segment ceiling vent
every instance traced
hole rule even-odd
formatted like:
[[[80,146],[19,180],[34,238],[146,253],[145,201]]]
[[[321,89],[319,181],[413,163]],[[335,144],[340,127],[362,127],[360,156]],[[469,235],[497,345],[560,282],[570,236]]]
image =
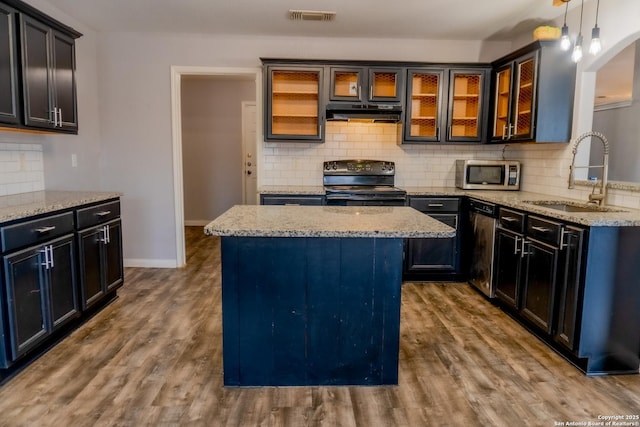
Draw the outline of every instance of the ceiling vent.
[[[337,12],[329,11],[323,11],[301,10],[296,10],[292,9],[288,11],[289,15],[289,19],[293,20],[316,21],[334,21]]]

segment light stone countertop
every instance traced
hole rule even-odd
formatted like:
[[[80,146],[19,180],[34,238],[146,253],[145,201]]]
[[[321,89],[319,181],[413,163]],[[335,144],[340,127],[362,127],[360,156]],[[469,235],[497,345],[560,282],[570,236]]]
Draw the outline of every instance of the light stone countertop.
[[[263,186],[259,188],[259,193],[264,195],[275,194],[282,194],[311,195],[325,195],[325,191],[324,186]]]
[[[571,204],[586,204],[587,200],[577,200],[564,197],[521,191],[464,190],[453,187],[438,187],[422,186],[420,187],[401,187],[406,191],[408,196],[429,196],[433,197],[444,196],[465,196],[532,213],[587,226],[640,226],[640,210],[624,207],[613,206],[609,205],[605,206],[606,212],[567,212],[529,203],[527,201],[548,201],[567,202]],[[317,191],[323,187],[316,187],[280,186],[277,194],[313,194],[307,191]],[[306,187],[306,191],[295,192]]]
[[[237,205],[228,210],[205,227],[205,234],[221,236],[252,237],[323,237],[392,238],[447,238],[456,236],[454,229],[412,208],[406,207],[385,207],[363,206],[353,207],[335,206],[283,206]]]
[[[91,203],[103,201],[120,197],[122,193],[114,192],[65,191],[38,191],[0,197],[0,224],[15,220],[27,218],[33,216],[70,208]]]

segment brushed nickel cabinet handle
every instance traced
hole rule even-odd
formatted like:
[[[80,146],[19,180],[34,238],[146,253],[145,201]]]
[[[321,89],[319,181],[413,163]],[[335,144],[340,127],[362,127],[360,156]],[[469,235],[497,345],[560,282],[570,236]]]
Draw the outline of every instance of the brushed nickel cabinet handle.
[[[551,232],[552,230],[548,228],[539,226],[532,226],[532,228],[533,230],[545,233]]]
[[[35,231],[41,234],[43,234],[52,231],[56,229],[56,226],[46,226],[44,227],[36,228]]]

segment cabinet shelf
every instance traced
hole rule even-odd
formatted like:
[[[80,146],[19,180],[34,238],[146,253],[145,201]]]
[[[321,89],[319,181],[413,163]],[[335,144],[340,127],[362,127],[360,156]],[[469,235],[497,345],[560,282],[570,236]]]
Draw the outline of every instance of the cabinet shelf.
[[[300,91],[272,91],[273,95],[284,96],[318,96],[318,92]]]
[[[434,121],[436,120],[436,117],[432,116],[412,116],[411,119],[413,121],[425,120]]]
[[[415,99],[420,98],[437,98],[438,94],[436,93],[413,93],[411,97]]]
[[[474,116],[469,117],[465,117],[459,116],[461,117],[453,117],[452,120],[457,121],[477,121],[478,119],[478,118]]]
[[[479,99],[479,94],[455,94],[454,97],[455,100],[467,100],[472,99],[470,100]]]
[[[306,118],[317,119],[319,115],[307,114],[273,114],[272,117],[275,118]]]

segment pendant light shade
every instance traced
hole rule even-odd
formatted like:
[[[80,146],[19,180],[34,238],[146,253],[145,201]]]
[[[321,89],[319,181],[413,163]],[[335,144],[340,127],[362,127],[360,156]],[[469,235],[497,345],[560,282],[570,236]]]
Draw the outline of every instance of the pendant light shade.
[[[584,0],[582,0],[581,4],[580,19],[580,23],[578,36],[577,36],[573,51],[571,55],[571,59],[576,63],[580,62],[583,56],[582,47],[582,42],[583,38],[581,33],[584,3]]]
[[[592,55],[597,55],[602,49],[600,37],[600,30],[597,24],[598,20],[599,6],[599,0],[597,1],[596,12],[595,25],[592,31],[592,36],[589,51]]]
[[[577,37],[571,56],[572,61],[576,63],[577,63],[581,61],[583,57],[582,44],[582,39],[583,39],[581,34],[580,33]]]

